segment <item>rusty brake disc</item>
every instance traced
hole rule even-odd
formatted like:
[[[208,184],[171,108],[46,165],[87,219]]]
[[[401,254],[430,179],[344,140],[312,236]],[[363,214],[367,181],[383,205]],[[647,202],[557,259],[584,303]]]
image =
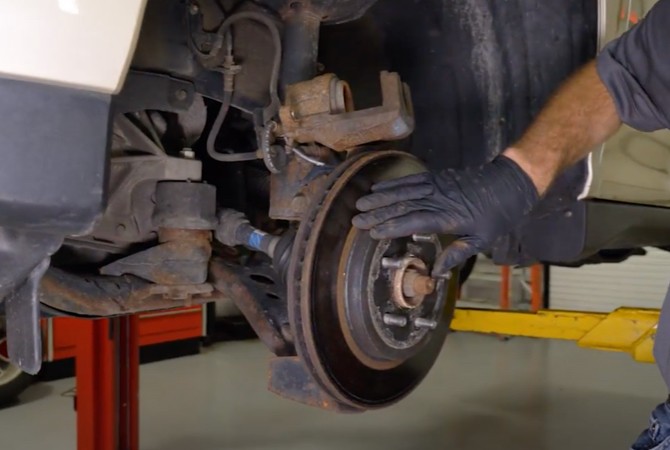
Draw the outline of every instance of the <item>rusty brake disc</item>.
[[[316,194],[298,230],[288,271],[287,283],[289,316],[298,355],[320,387],[336,400],[359,410],[383,407],[402,398],[414,389],[431,368],[440,351],[447,332],[453,309],[455,296],[447,297],[445,284],[441,281],[434,286],[429,283],[417,302],[394,302],[393,287],[394,273],[389,270],[411,269],[409,290],[427,285],[414,283],[419,271],[432,264],[440,249],[438,239],[403,239],[388,241],[375,241],[365,232],[352,228],[351,219],[357,213],[355,202],[377,181],[424,171],[423,165],[411,155],[396,151],[377,151],[356,155],[339,166],[330,175],[322,191]],[[422,260],[426,266],[412,261],[404,263],[403,258]]]

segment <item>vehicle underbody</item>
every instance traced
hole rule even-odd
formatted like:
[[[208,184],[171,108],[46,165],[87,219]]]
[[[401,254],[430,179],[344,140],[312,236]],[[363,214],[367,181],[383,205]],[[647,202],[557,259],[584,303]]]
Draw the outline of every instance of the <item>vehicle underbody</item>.
[[[269,386],[276,393],[314,406],[343,411],[360,411],[389,405],[409,393],[429,371],[447,334],[459,280],[433,280],[427,275],[443,242],[436,236],[418,236],[378,242],[350,225],[356,201],[374,182],[430,169],[456,168],[485,163],[519,135],[553,90],[575,68],[595,55],[596,17],[594,2],[572,0],[549,12],[529,1],[425,1],[406,7],[397,2],[311,0],[205,1],[149,1],[135,54],[122,92],[109,100],[68,92],[69,108],[86,104],[79,116],[58,118],[64,138],[45,157],[43,141],[24,153],[40,171],[17,173],[6,192],[18,192],[11,201],[0,197],[0,211],[8,212],[0,230],[0,297],[4,299],[11,359],[29,373],[40,367],[38,314],[104,317],[224,300],[233,301],[271,352]],[[631,252],[634,246],[668,244],[664,235],[645,232],[646,242],[617,229],[598,246],[588,240],[588,205],[576,200],[587,174],[585,165],[578,165],[557,182],[530,221],[496,244],[491,256],[499,263],[524,264],[540,260],[564,263],[608,257],[602,250]],[[51,169],[66,188],[45,194],[56,182],[40,174]],[[37,107],[32,120],[45,121],[55,113]],[[90,131],[111,120],[110,135]],[[8,88],[20,95],[24,85],[13,81]],[[33,185],[36,201],[24,187],[28,178]],[[541,241],[550,232],[560,246]]]

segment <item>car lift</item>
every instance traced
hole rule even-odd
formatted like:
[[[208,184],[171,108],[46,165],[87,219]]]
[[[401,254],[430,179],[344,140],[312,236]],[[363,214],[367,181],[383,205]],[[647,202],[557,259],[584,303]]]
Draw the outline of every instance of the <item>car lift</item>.
[[[77,345],[76,363],[76,391],[75,408],[77,412],[77,450],[138,450],[139,446],[139,315],[118,317],[109,319],[81,321],[82,336]]]
[[[531,312],[488,310],[457,309],[451,325],[452,330],[504,335],[567,340],[574,340],[582,347],[602,350],[628,352],[637,362],[654,362],[652,351],[655,333],[660,314],[660,310],[650,309],[621,308],[611,313],[599,313],[547,310],[542,310],[535,313]]]
[[[78,345],[76,363],[77,395],[76,399],[77,421],[77,450],[138,450],[139,443],[139,320],[136,315],[103,320],[81,321],[85,331]],[[542,310],[535,313],[514,311],[463,309],[456,310],[451,326],[452,330],[492,334],[566,340],[574,340],[582,347],[604,350],[629,352],[635,360],[642,362],[653,362],[652,347],[660,310],[622,308],[610,313],[598,313]]]
[[[451,325],[452,331],[463,331],[510,336],[532,337],[550,339],[575,340],[580,347],[602,350],[628,352],[636,361],[653,363],[653,343],[661,310],[653,309],[621,308],[611,313],[600,313],[550,310],[542,310],[542,266],[538,264],[530,267],[530,284],[529,289],[531,294],[530,311],[510,311],[510,287],[511,267],[501,266],[501,277],[499,310],[456,309]]]
[[[81,321],[82,334],[77,346],[76,363],[77,450],[139,450],[139,316],[123,316],[109,319]],[[611,313],[600,313],[542,310],[527,312],[504,310],[485,310],[457,308],[451,324],[451,330],[492,334],[578,341],[578,346],[602,350],[627,352],[638,362],[653,362],[653,342],[660,311],[652,309],[621,308]],[[509,275],[509,271],[503,271],[501,306],[509,308],[509,301],[505,297],[510,285],[504,281]],[[530,306],[539,307],[539,297]]]
[[[660,309],[621,308],[611,313],[598,313],[575,311],[542,310],[542,298],[543,286],[542,265],[537,264],[530,267],[530,284],[528,288],[531,295],[530,312],[510,311],[510,285],[511,267],[501,266],[500,295],[499,310],[456,309],[451,325],[451,330],[496,334],[506,336],[519,336],[552,339],[574,340],[581,347],[613,351],[628,352],[636,361],[654,363],[653,349]]]

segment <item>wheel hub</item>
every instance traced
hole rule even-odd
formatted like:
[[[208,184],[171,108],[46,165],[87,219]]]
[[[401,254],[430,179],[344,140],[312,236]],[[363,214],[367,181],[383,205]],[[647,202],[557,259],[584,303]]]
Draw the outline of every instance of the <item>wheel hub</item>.
[[[383,268],[392,271],[389,277],[392,284],[392,299],[395,305],[399,308],[407,310],[415,309],[421,307],[427,295],[434,294],[436,287],[436,283],[434,279],[429,276],[427,265],[422,259],[418,258],[411,253],[409,253],[400,259],[388,258],[383,258],[381,263]]]
[[[437,320],[443,304],[443,288],[436,289],[435,282],[428,276],[428,271],[440,249],[439,241],[415,242],[411,239],[375,241],[370,238],[368,233],[352,229],[345,244],[339,272],[337,301],[339,312],[340,325],[344,331],[344,336],[351,350],[361,362],[373,369],[385,369],[396,367],[420,350],[428,335],[437,325]],[[425,323],[435,324],[431,330]],[[432,284],[432,290],[428,291],[427,284]]]

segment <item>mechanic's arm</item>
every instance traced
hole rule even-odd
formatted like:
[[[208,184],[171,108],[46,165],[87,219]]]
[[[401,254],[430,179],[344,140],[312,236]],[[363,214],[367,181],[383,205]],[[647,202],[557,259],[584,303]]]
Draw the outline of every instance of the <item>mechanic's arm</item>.
[[[608,90],[601,80],[596,69],[596,62],[588,64],[566,82],[551,99],[519,141],[503,152],[504,156],[516,162],[532,180],[539,193],[543,194],[557,176],[564,170],[585,157],[595,146],[604,141],[618,130],[621,124],[614,102]]]
[[[589,64],[569,80],[551,100],[519,142],[505,151],[504,155],[514,160],[530,175],[539,191],[543,193],[560,172],[586,156],[591,149],[605,140],[618,129],[621,121],[641,131],[650,131],[670,127],[670,58],[666,49],[670,41],[670,0],[661,0],[649,13],[641,24],[607,46],[595,62]]]
[[[449,170],[438,173],[426,173],[378,183],[372,187],[372,193],[360,199],[356,205],[362,213],[353,219],[354,226],[370,230],[373,238],[394,238],[419,233],[442,233],[459,236],[439,258],[434,268],[434,275],[441,276],[474,254],[487,250],[495,239],[513,230],[530,211],[559,173],[585,156],[595,146],[605,140],[619,128],[621,121],[644,131],[668,127],[670,114],[670,59],[664,50],[670,39],[670,0],[661,0],[640,24],[607,47],[594,63],[588,64],[561,87],[521,139],[488,164],[460,171]]]

